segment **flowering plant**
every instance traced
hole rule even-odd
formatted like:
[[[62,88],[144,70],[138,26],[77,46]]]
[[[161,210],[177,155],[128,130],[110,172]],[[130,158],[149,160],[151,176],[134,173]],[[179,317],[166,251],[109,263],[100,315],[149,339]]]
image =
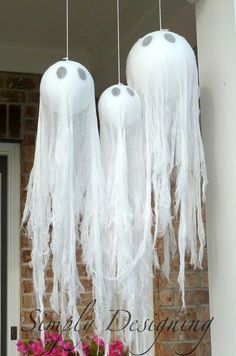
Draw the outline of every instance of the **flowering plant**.
[[[72,342],[64,341],[62,335],[58,333],[49,333],[45,332],[45,347],[40,339],[32,340],[21,339],[17,341],[17,349],[22,355],[27,356],[32,356],[30,355],[39,356],[45,355],[60,356],[70,356],[78,354],[74,348]],[[103,356],[105,352],[105,343],[103,339],[96,336],[91,338],[87,337],[86,342],[82,342],[81,346],[83,350],[84,356]],[[124,348],[122,342],[117,340],[110,344],[109,349],[109,356],[124,356]]]

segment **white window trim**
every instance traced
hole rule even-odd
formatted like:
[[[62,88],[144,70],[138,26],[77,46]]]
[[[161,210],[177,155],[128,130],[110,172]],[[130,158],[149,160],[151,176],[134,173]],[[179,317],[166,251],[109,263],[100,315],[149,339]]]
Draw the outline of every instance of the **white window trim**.
[[[8,237],[7,235],[8,242],[7,249],[8,247],[7,266],[7,315],[7,356],[13,356],[18,355],[16,348],[16,341],[11,341],[10,329],[12,325],[17,327],[17,336],[19,339],[20,333],[20,145],[16,143],[0,143],[0,155],[8,156],[8,211],[7,217]]]

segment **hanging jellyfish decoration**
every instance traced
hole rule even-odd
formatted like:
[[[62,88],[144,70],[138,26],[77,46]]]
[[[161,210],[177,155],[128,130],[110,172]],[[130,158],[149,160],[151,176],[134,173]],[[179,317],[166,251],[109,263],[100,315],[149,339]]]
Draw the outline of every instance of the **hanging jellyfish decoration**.
[[[185,39],[175,33],[164,30],[160,30],[149,34],[138,40],[130,51],[127,61],[127,83],[136,90],[140,96],[143,106],[143,129],[145,134],[146,150],[145,157],[146,163],[147,211],[146,218],[149,224],[152,211],[152,197],[154,205],[154,215],[153,219],[155,228],[154,239],[154,248],[158,237],[164,236],[164,251],[165,257],[163,268],[165,275],[169,278],[170,264],[170,254],[174,255],[176,248],[175,236],[173,226],[173,219],[177,219],[179,223],[178,236],[178,249],[180,257],[180,267],[178,280],[182,294],[183,307],[185,308],[185,295],[184,291],[185,271],[185,253],[190,253],[190,262],[195,268],[201,267],[205,240],[205,235],[202,214],[202,203],[205,198],[205,187],[207,183],[207,178],[203,147],[201,137],[199,121],[199,97],[198,74],[195,56],[193,50]],[[155,263],[158,267],[158,259]]]
[[[104,249],[103,254],[104,282],[105,284],[103,325],[108,325],[111,320],[110,310],[126,310],[130,312],[133,318],[142,321],[153,318],[153,306],[150,302],[152,295],[152,290],[150,280],[152,276],[152,266],[149,262],[151,258],[151,238],[149,233],[144,237],[143,215],[145,206],[145,176],[144,143],[141,118],[142,112],[140,98],[134,89],[122,84],[117,84],[106,89],[101,96],[98,105],[100,124],[100,135],[102,164],[105,178],[105,204],[103,232]],[[141,334],[137,332],[131,332],[128,327],[118,333],[120,338],[127,347],[134,352],[141,353],[150,347],[150,332]],[[119,329],[127,323],[127,313],[120,312],[112,327]],[[108,329],[103,335],[107,345],[111,337],[111,333]]]
[[[23,217],[23,223],[27,230],[28,235],[32,240],[32,260],[34,288],[37,300],[37,306],[41,311],[40,316],[43,317],[45,288],[45,273],[50,257],[52,257],[53,285],[50,301],[52,308],[61,315],[61,323],[65,326],[66,318],[73,316],[74,326],[79,319],[77,308],[77,302],[80,294],[84,289],[79,278],[76,261],[77,248],[81,243],[83,250],[83,257],[90,275],[95,278],[99,290],[102,294],[102,279],[100,241],[100,224],[102,200],[102,177],[100,157],[100,150],[95,102],[94,85],[92,77],[86,68],[77,62],[68,60],[55,63],[45,72],[42,78],[40,88],[40,102],[38,126],[34,164],[30,176],[27,192],[27,197]],[[76,346],[80,342],[78,333],[72,330],[71,336]],[[94,294],[94,298],[100,303],[101,295]],[[96,310],[97,315],[101,312]]]

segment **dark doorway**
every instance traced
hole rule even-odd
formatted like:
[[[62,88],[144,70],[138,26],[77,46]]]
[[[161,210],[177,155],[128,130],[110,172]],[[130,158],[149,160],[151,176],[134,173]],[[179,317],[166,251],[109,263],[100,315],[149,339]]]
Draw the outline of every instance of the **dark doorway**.
[[[0,214],[1,230],[0,228],[1,240],[0,244],[1,250],[1,257],[0,255],[1,261],[1,288],[0,302],[1,318],[1,355],[7,355],[7,164],[8,164],[7,160],[7,156],[0,156]]]

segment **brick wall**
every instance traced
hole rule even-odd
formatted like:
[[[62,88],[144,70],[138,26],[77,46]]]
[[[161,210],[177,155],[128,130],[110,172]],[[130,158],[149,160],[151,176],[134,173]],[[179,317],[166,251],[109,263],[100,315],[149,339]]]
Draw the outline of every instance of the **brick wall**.
[[[26,193],[25,189],[33,162],[36,134],[39,96],[38,91],[41,76],[37,75],[8,73],[0,72],[0,140],[21,141],[21,210],[23,210]],[[177,279],[179,263],[178,255],[172,262],[170,280],[166,281],[161,273],[156,273],[154,281],[155,323],[159,323],[167,318],[169,325],[171,320],[180,322],[186,320],[190,323],[198,320],[203,321],[209,319],[207,265],[207,254],[205,250],[203,271],[194,271],[186,258],[186,298],[187,310],[185,314],[181,311],[181,301]],[[30,313],[35,307],[35,301],[32,282],[32,271],[29,265],[31,249],[31,242],[22,232],[21,237],[21,323],[24,328],[31,326]],[[203,334],[203,330],[194,331],[192,327],[191,331],[168,331],[166,327],[160,335],[156,344],[156,356],[176,356],[175,349],[178,353],[187,354],[197,343]],[[80,304],[80,310],[92,300],[91,287],[91,281],[87,278],[84,265],[80,262],[80,251],[78,251],[78,264],[82,282],[85,286],[86,292],[82,297]],[[47,273],[46,310],[45,320],[57,320],[58,316],[49,309],[48,299],[52,285],[52,273],[49,267]],[[198,348],[190,355],[197,356],[210,356],[210,335],[208,331]],[[158,240],[158,249],[161,260],[163,257],[163,248],[161,240]],[[35,333],[22,332],[22,337],[34,337]]]
[[[158,339],[161,342],[157,344],[156,351],[156,355],[161,356],[172,356],[176,355],[174,348],[181,354],[188,354],[197,344],[204,332],[200,328],[204,325],[203,321],[210,320],[209,311],[208,272],[207,271],[207,252],[205,248],[204,254],[203,267],[202,271],[194,271],[190,263],[190,259],[186,256],[186,278],[185,282],[186,290],[186,303],[187,309],[185,313],[181,310],[182,301],[177,280],[178,276],[179,262],[178,254],[172,261],[171,266],[170,281],[168,282],[162,274],[156,272],[154,283],[155,317],[157,323],[169,317],[167,326]],[[195,351],[190,355],[197,356],[211,356],[210,337],[209,330],[205,335],[202,341]],[[172,328],[168,331],[167,328],[170,324],[172,320],[179,321],[176,330]],[[161,240],[158,244],[160,259],[163,260],[163,245]],[[184,320],[187,320],[183,331],[179,330],[183,324]],[[202,322],[195,326],[198,320]],[[188,329],[191,324],[197,328],[192,327]]]

